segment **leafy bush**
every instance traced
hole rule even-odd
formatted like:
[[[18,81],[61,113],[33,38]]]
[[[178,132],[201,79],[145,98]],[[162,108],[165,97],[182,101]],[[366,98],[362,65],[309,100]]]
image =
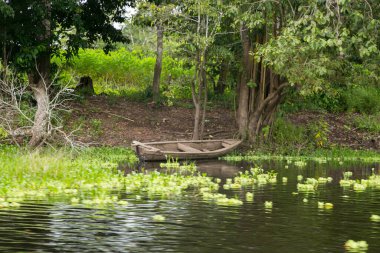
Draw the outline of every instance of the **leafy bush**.
[[[353,118],[353,123],[356,128],[360,130],[363,130],[368,131],[374,133],[380,133],[380,115],[379,113],[376,115],[358,115]]]
[[[93,79],[94,89],[97,94],[103,93],[123,96],[124,95],[130,95],[139,93],[146,97],[150,96],[149,90],[152,84],[155,61],[155,57],[151,55],[143,54],[139,50],[129,51],[124,48],[121,48],[106,55],[101,49],[88,49],[79,51],[79,55],[69,62],[59,58],[53,59],[54,63],[58,65],[63,70],[60,75],[60,81],[65,84],[69,83],[74,87],[81,76],[89,76]],[[189,82],[193,76],[193,67],[186,66],[186,62],[169,56],[164,56],[161,77],[161,88],[164,90],[172,90],[178,87],[188,86]],[[175,92],[174,96],[183,96],[183,92]],[[186,96],[190,96],[187,91]],[[173,91],[170,95],[172,97]]]
[[[273,134],[272,139],[273,137],[274,142],[282,147],[300,147],[306,144],[305,140],[308,140],[306,128],[302,126],[297,126],[290,122],[282,118],[277,118],[273,126]]]
[[[376,113],[380,111],[380,90],[372,86],[366,86],[368,87],[361,86],[353,88],[345,94],[344,93],[345,98],[345,102],[347,106],[348,111],[368,114],[372,114]]]
[[[308,129],[311,137],[311,140],[317,148],[325,148],[329,146],[328,139],[328,135],[330,131],[328,122],[321,120],[322,121],[315,122],[309,125]]]

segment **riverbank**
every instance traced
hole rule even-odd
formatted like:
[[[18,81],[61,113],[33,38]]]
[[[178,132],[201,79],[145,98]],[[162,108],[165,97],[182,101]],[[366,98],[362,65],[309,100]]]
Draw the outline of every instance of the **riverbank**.
[[[99,96],[93,96],[85,99],[71,101],[69,105],[70,111],[65,118],[65,131],[75,131],[76,140],[96,146],[126,147],[134,140],[143,141],[180,140],[191,139],[193,127],[193,110],[190,103],[186,106],[156,106],[150,103],[129,101],[121,97]],[[361,115],[344,113],[337,114],[309,111],[290,113],[285,116],[275,124],[277,135],[260,148],[266,152],[277,153],[287,153],[292,152],[298,154],[303,150],[319,148],[345,148],[359,150],[369,150],[376,151],[380,150],[380,132],[372,128],[376,127],[376,122]],[[235,111],[223,108],[214,107],[208,109],[206,116],[205,139],[235,138],[239,132],[235,122]],[[244,150],[257,149],[257,145],[253,147],[246,145]]]

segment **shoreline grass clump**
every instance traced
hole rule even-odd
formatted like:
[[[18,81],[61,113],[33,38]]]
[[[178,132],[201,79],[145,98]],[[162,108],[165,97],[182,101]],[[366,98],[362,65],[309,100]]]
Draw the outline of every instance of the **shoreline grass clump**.
[[[347,148],[341,147],[336,148],[326,149],[317,149],[307,153],[303,154],[287,154],[275,153],[271,154],[265,153],[260,153],[260,151],[253,150],[248,152],[244,154],[234,154],[225,156],[219,159],[233,162],[248,161],[263,161],[267,160],[280,161],[285,161],[289,164],[293,164],[298,167],[302,167],[306,165],[307,161],[313,161],[317,163],[322,164],[329,162],[337,162],[340,166],[345,162],[363,162],[365,163],[380,162],[380,153],[375,151],[367,150],[355,150]]]
[[[115,205],[128,205],[127,201],[118,199],[117,193],[137,194],[150,197],[171,198],[183,195],[185,191],[194,190],[197,194],[200,190],[214,192],[219,189],[219,184],[212,178],[198,172],[194,164],[189,164],[173,166],[174,162],[163,164],[164,168],[159,171],[134,172],[125,175],[123,171],[117,169],[120,162],[133,164],[137,159],[131,150],[118,148],[90,148],[78,153],[72,153],[63,149],[58,151],[44,150],[30,153],[29,151],[6,146],[0,146],[0,165],[2,172],[0,179],[0,198],[4,201],[0,203],[3,207],[19,206],[15,204],[25,200],[48,199],[54,197],[65,197],[69,203],[76,205],[94,206]]]
[[[76,195],[83,190],[90,190],[94,192],[100,192],[121,189],[124,182],[124,177],[122,172],[117,170],[118,161],[126,161],[132,163],[137,160],[131,150],[123,149],[112,149],[112,153],[109,149],[99,148],[90,148],[83,152],[76,154],[63,150],[56,151],[50,150],[38,151],[30,153],[26,150],[11,148],[2,146],[0,149],[0,166],[2,169],[2,175],[0,178],[0,197],[7,199],[14,198],[25,199],[47,198],[57,195]]]

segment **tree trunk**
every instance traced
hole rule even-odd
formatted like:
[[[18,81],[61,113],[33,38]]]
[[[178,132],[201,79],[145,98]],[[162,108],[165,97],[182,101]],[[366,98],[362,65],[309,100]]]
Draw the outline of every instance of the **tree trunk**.
[[[250,142],[255,142],[261,138],[258,138],[264,126],[272,126],[276,110],[281,100],[283,89],[289,85],[286,82],[279,85],[279,76],[274,73],[269,67],[265,66],[262,62],[258,61],[250,54],[250,50],[254,52],[259,44],[264,44],[268,41],[270,36],[276,36],[276,28],[274,23],[273,29],[264,28],[266,29],[257,32],[252,37],[256,40],[253,44],[248,29],[243,23],[240,28],[240,32],[243,52],[242,59],[243,69],[242,67],[241,79],[239,89],[237,121],[239,128],[239,133],[242,138],[248,138]]]
[[[199,140],[200,138],[200,129],[201,111],[201,106],[200,104],[196,104],[195,107],[194,124],[193,135],[192,139],[195,140]]]
[[[36,70],[35,70],[28,74],[29,80],[29,84],[31,87],[34,95],[37,102],[37,110],[34,119],[34,124],[32,128],[32,137],[28,145],[33,148],[38,146],[42,144],[46,137],[48,133],[49,113],[49,100],[48,89],[50,85],[50,50],[51,28],[51,1],[47,0],[42,0],[42,4],[44,5],[45,9],[45,17],[42,21],[42,25],[44,29],[44,34],[40,35],[37,39],[39,41],[45,46],[45,51],[41,53],[37,56],[36,63]]]
[[[156,61],[154,70],[153,85],[153,101],[155,102],[159,102],[160,98],[160,80],[162,69],[162,65],[163,45],[163,26],[158,22],[156,26],[157,30],[157,42]]]
[[[243,24],[240,29],[240,33],[242,42],[243,52],[243,69],[241,78],[239,86],[238,107],[237,114],[237,120],[239,131],[241,138],[246,139],[247,135],[248,118],[249,98],[249,88],[247,84],[249,80],[249,72],[250,74],[249,67],[249,55],[250,43],[248,35],[248,28]]]
[[[206,80],[202,80],[205,78],[206,74],[204,70],[205,58],[205,53],[202,53],[198,52],[197,55],[197,63],[196,76],[195,80],[196,80],[192,86],[192,90],[191,91],[193,99],[194,106],[195,108],[194,119],[194,123],[193,140],[197,140],[201,139],[201,135],[202,127],[201,125],[204,120],[204,117],[202,116],[202,96],[203,92],[206,96],[207,95],[204,89],[207,89],[206,84]],[[196,92],[196,85],[198,82],[198,92]],[[205,108],[204,109],[204,113],[206,113]],[[203,106],[206,106],[205,103]]]
[[[278,105],[280,101],[283,89],[288,86],[287,82],[282,84],[275,90],[266,97],[254,111],[250,114],[249,121],[248,132],[249,130],[249,138],[250,142],[256,142],[258,135],[262,129],[264,124],[262,123],[267,123],[269,118],[273,117],[275,110]]]
[[[49,119],[49,100],[48,89],[49,85],[50,63],[50,54],[45,55],[41,56],[37,59],[37,65],[38,73],[34,73],[29,75],[29,82],[33,92],[35,98],[37,103],[37,110],[34,119],[34,124],[31,131],[32,133],[32,137],[28,145],[33,148],[39,146],[44,141],[47,136],[47,130]]]

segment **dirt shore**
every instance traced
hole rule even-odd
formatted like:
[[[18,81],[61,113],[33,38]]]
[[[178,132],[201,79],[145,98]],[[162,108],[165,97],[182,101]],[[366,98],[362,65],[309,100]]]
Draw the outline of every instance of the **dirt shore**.
[[[133,140],[146,141],[179,140],[191,139],[193,127],[193,116],[194,110],[190,108],[179,107],[155,106],[149,103],[137,102],[128,101],[122,98],[112,98],[105,96],[92,96],[81,102],[77,101],[73,101],[69,104],[72,111],[68,119],[65,127],[70,130],[77,129],[77,140],[94,145],[119,146],[129,146]],[[329,143],[336,145],[349,147],[355,149],[378,149],[378,138],[376,135],[355,129],[352,125],[352,115],[342,114],[332,114],[317,112],[300,112],[286,116],[289,120],[297,125],[307,125],[314,122],[323,121],[328,123],[328,137]],[[205,134],[205,139],[232,138],[237,137],[237,127],[235,121],[235,114],[233,111],[221,108],[212,108],[207,111],[206,117]]]
[[[158,107],[148,103],[126,101],[125,99],[111,100],[104,96],[88,97],[84,102],[73,101],[70,105],[72,112],[66,126],[70,129],[78,129],[77,134],[78,140],[96,145],[119,146],[128,146],[133,140],[144,141],[177,140],[191,139],[193,128],[193,109],[189,109],[180,107]],[[234,112],[224,109],[217,108],[207,111],[205,129],[205,138],[209,139],[226,138],[233,138],[237,133]]]

